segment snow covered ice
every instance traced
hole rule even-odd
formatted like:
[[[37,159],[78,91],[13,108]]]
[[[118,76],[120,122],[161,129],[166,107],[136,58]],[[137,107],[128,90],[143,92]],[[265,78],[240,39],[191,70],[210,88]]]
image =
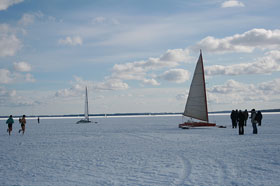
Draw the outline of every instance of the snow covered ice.
[[[149,116],[145,117],[91,118],[92,122],[97,120],[98,124],[76,124],[77,119],[42,119],[38,125],[36,119],[27,119],[26,131],[24,135],[18,133],[19,125],[16,118],[11,136],[6,132],[7,126],[4,120],[0,120],[0,185],[161,185],[245,185],[280,185],[280,114],[264,114],[262,126],[258,128],[259,134],[253,136],[251,124],[249,120],[243,136],[238,135],[238,129],[232,129],[229,115],[210,116],[210,119],[215,120],[218,125],[227,125],[226,129],[212,128],[200,128],[184,130],[178,128],[178,124],[182,122],[181,116],[168,116],[162,117]]]

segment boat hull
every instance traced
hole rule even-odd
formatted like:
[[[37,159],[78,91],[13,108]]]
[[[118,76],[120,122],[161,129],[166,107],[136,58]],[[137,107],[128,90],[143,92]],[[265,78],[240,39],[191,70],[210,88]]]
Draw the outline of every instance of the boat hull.
[[[200,122],[184,122],[186,123],[179,124],[179,128],[183,128],[198,127],[213,127],[217,125],[214,123]]]
[[[83,120],[78,120],[80,121],[76,122],[77,124],[82,123],[91,123],[91,121],[82,119]]]

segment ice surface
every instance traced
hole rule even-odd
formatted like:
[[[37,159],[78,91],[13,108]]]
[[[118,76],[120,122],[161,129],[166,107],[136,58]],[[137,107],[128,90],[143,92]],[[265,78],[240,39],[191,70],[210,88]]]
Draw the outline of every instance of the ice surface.
[[[36,119],[27,119],[26,131],[25,135],[18,134],[19,125],[16,118],[11,136],[6,132],[7,126],[4,120],[0,120],[0,185],[109,185],[241,185],[280,185],[280,115],[264,114],[263,124],[258,128],[259,134],[253,136],[251,124],[248,119],[248,124],[245,128],[245,135],[240,136],[237,129],[232,129],[229,116],[210,116],[220,125],[227,125],[226,129],[212,128],[200,128],[184,130],[178,128],[178,124],[182,122],[182,118],[178,116],[158,117],[103,118],[90,119],[99,123],[97,124],[76,124],[77,119],[42,119],[38,125]]]

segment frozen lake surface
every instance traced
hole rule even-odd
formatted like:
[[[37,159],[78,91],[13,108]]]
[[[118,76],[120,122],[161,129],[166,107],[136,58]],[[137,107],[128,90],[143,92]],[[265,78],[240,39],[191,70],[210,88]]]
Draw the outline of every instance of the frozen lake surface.
[[[179,129],[178,124],[182,122],[181,116],[151,117],[103,118],[90,118],[99,124],[76,124],[77,119],[42,119],[39,125],[35,119],[27,119],[26,131],[25,135],[18,134],[19,124],[16,118],[11,136],[6,132],[7,126],[4,120],[0,120],[0,185],[136,185],[194,185],[259,185],[280,185],[280,114],[264,114],[262,126],[258,128],[259,134],[253,136],[251,124],[249,120],[243,136],[238,135],[238,129],[232,129],[229,115],[209,116],[220,125],[227,125],[226,129],[212,128],[201,128],[185,130]]]

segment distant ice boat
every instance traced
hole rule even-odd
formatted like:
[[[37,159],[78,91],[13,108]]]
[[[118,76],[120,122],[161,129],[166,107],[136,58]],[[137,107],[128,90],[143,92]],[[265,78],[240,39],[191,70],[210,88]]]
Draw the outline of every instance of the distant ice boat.
[[[205,80],[203,62],[202,53],[200,50],[200,55],[198,60],[196,66],[191,84],[189,92],[187,101],[183,115],[184,116],[190,117],[195,119],[202,120],[201,122],[188,121],[181,124],[179,124],[179,128],[188,129],[186,128],[197,127],[212,127],[217,125],[214,123],[209,123],[207,104],[206,89],[205,84]]]
[[[89,121],[89,116],[88,103],[88,99],[87,86],[85,89],[85,106],[84,119],[79,120],[77,123],[77,124],[82,123],[91,123],[90,119]]]

